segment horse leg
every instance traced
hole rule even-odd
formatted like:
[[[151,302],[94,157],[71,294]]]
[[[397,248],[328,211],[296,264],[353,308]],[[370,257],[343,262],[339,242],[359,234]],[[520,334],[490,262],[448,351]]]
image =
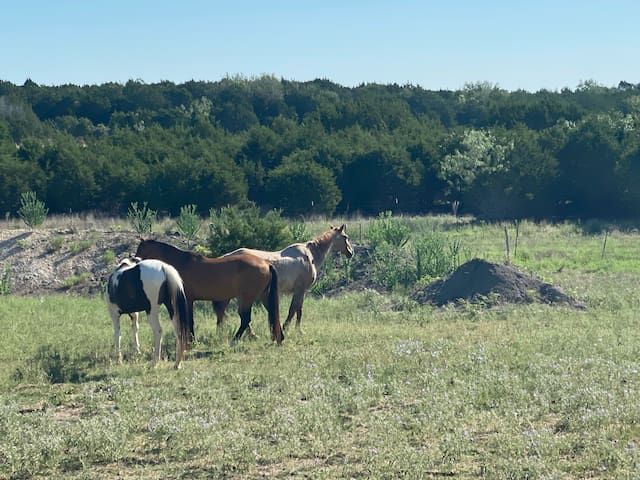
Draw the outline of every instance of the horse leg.
[[[139,328],[139,324],[138,320],[140,315],[136,312],[129,314],[131,321],[132,330],[133,338],[132,343],[133,341],[133,348],[135,353],[138,354],[140,353],[139,335],[138,334]]]
[[[212,306],[217,318],[217,329],[219,333],[223,327],[224,317],[225,311],[228,305],[230,300],[216,301],[212,301]]]
[[[304,291],[300,292],[294,292],[293,294],[289,312],[282,328],[286,328],[291,320],[295,313],[296,317],[296,328],[300,328],[300,322],[302,311],[302,307],[304,299],[305,292]]]
[[[245,337],[250,340],[257,340],[259,337],[252,329],[250,324],[248,324],[245,333]]]
[[[176,358],[174,366],[175,369],[181,369],[181,363],[184,357],[183,343],[181,341],[181,334],[177,315],[179,314],[176,311],[172,319],[171,318],[176,338]]]
[[[235,345],[249,326],[251,319],[251,305],[249,305],[248,308],[245,308],[239,311],[241,322],[240,326],[234,337],[231,342],[231,345]]]
[[[302,303],[296,313],[296,328],[299,329],[300,329],[301,320],[302,314]]]
[[[159,320],[159,309],[158,305],[152,305],[150,310],[147,314],[148,320],[150,325],[153,332],[154,340],[154,350],[152,360],[152,364],[155,366],[160,359],[161,353],[162,329]]]
[[[282,326],[283,330],[286,330],[293,316],[296,311],[294,308],[294,298],[292,298],[291,304],[285,321]]]
[[[299,299],[299,306],[296,312],[296,328],[299,329],[301,325],[301,321],[303,305],[304,300],[305,296],[305,291],[303,291]]]
[[[191,340],[193,341],[195,340],[194,323],[194,300],[191,299],[187,297],[188,317],[189,318],[190,334],[192,338]]]
[[[111,305],[109,309],[114,329],[114,347],[116,358],[119,363],[122,362],[121,344],[120,327],[120,314],[117,306]]]

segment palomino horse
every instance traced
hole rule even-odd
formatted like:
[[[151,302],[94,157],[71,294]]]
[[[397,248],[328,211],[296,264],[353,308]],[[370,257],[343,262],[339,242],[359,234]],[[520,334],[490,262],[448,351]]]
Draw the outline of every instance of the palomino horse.
[[[190,321],[193,326],[193,302],[197,300],[208,300],[226,302],[233,298],[237,299],[241,324],[231,343],[235,343],[250,326],[252,304],[259,299],[267,309],[272,338],[280,345],[284,337],[280,323],[279,310],[278,277],[276,270],[268,261],[251,255],[240,255],[232,257],[209,258],[198,254],[182,250],[168,244],[150,239],[141,241],[137,249],[136,256],[143,258],[156,258],[173,265],[180,274],[184,282],[186,296],[189,307]]]
[[[305,243],[295,243],[279,251],[264,251],[245,248],[241,248],[224,255],[223,258],[242,254],[251,254],[269,261],[274,265],[278,273],[280,293],[292,293],[292,298],[288,314],[282,328],[286,329],[294,314],[296,315],[296,327],[300,327],[304,297],[306,292],[316,280],[318,272],[328,253],[332,251],[340,253],[349,258],[353,257],[354,251],[346,233],[346,227],[343,223],[341,227],[330,226],[330,229],[312,240]],[[228,302],[214,302],[218,325],[221,325]]]
[[[159,320],[159,305],[164,304],[172,320],[176,336],[176,357],[175,368],[179,368],[185,352],[189,345],[192,333],[183,282],[178,272],[172,266],[158,260],[141,260],[137,258],[129,258],[123,260],[108,279],[106,300],[114,328],[114,346],[119,362],[121,358],[120,319],[121,314],[129,314],[132,321],[134,351],[139,354],[138,323],[138,312],[145,311],[154,335],[154,351],[152,361],[155,365],[161,358],[162,329]]]

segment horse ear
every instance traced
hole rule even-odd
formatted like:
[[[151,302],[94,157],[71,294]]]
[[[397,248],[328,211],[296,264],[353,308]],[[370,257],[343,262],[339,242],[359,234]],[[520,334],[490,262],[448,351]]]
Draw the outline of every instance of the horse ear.
[[[334,228],[335,227],[331,224],[329,224],[329,227],[332,231]]]
[[[342,224],[339,230],[342,232],[346,231],[346,224]]]

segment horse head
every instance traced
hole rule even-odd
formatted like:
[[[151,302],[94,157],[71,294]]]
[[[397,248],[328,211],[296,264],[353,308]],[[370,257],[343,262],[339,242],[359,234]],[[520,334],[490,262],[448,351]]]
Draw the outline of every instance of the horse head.
[[[339,227],[329,226],[333,233],[332,238],[332,246],[331,250],[342,254],[349,259],[354,256],[354,250],[352,245],[346,233],[346,226],[347,225],[343,224]]]
[[[116,269],[117,270],[121,270],[119,269],[131,267],[143,260],[140,257],[130,254],[129,257],[123,258],[118,265]]]
[[[154,244],[159,243],[152,239],[145,239],[142,237],[140,237],[140,241],[135,254],[136,257],[144,258],[148,258],[148,251]]]

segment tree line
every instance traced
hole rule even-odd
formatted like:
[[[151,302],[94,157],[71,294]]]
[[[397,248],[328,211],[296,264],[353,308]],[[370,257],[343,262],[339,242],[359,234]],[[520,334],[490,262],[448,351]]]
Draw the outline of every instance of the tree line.
[[[41,86],[28,79],[22,86],[0,80],[0,211],[10,215],[19,208],[21,193],[34,191],[52,213],[97,211],[123,215],[132,202],[147,203],[158,211],[176,215],[184,205],[197,205],[202,214],[224,206],[258,205],[262,209],[280,209],[285,216],[374,214],[384,211],[420,213],[457,211],[490,218],[620,218],[634,216],[640,209],[640,85],[621,81],[617,87],[605,87],[592,81],[558,91],[507,91],[489,83],[471,83],[458,90],[430,91],[415,85],[366,84],[348,88],[324,79],[301,83],[263,75],[255,78],[228,77],[216,82],[193,81],[177,84],[167,81],[150,84],[135,79],[122,84]]]

